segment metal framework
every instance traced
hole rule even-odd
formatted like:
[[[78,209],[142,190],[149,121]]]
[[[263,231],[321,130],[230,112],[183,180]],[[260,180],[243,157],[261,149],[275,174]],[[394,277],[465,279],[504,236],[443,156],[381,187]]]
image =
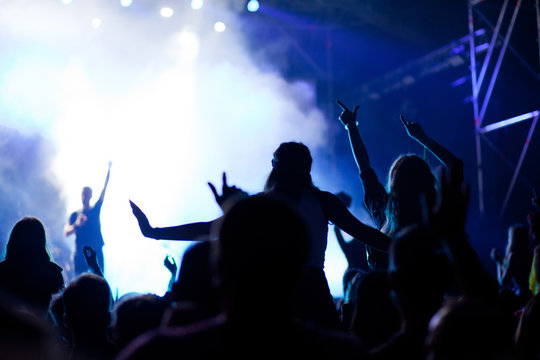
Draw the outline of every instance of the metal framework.
[[[485,134],[514,124],[533,119],[531,124],[518,161],[514,168],[513,175],[506,193],[499,215],[503,214],[507,205],[520,171],[540,114],[540,109],[491,124],[483,126],[486,113],[491,97],[516,21],[523,0],[517,0],[514,5],[509,22],[507,14],[510,0],[504,0],[499,12],[497,22],[494,27],[486,54],[482,61],[477,61],[475,47],[475,14],[480,12],[474,7],[483,0],[469,0],[468,4],[469,48],[471,66],[470,66],[472,89],[472,100],[474,116],[476,152],[476,162],[478,186],[478,204],[480,213],[484,214],[484,184],[482,162],[482,140],[493,146],[485,137]],[[539,53],[540,51],[540,19],[539,0],[536,0],[536,14],[538,29]],[[493,57],[496,57],[495,64],[492,70],[488,71]],[[498,40],[502,38],[502,44],[497,50],[499,54],[495,55]],[[504,27],[505,18],[508,23]],[[487,83],[487,87],[483,86]]]

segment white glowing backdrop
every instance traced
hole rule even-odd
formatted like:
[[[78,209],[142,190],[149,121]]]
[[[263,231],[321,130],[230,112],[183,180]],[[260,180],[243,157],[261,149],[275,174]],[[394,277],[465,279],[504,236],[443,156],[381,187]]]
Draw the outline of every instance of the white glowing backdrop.
[[[139,292],[164,293],[170,277],[162,262],[166,254],[174,255],[178,263],[188,242],[155,241],[142,237],[128,203],[130,198],[141,206],[154,226],[164,226],[211,219],[221,214],[206,183],[210,181],[220,185],[221,173],[226,170],[230,182],[252,193],[261,190],[270,168],[271,154],[282,141],[300,141],[308,145],[316,157],[317,150],[327,146],[326,121],[316,106],[315,92],[310,84],[302,82],[289,83],[267,64],[263,68],[253,60],[244,44],[244,33],[234,25],[236,13],[221,7],[177,11],[169,18],[161,17],[159,8],[136,9],[136,1],[127,9],[112,1],[1,0],[0,20],[0,111],[5,125],[27,133],[38,132],[50,139],[56,150],[52,175],[60,182],[67,213],[80,208],[80,191],[83,185],[92,186],[96,200],[103,184],[109,159],[113,162],[109,186],[102,212],[102,228],[105,240],[106,276],[114,293]],[[341,296],[341,277],[346,265],[330,229],[330,238],[326,269],[332,292]],[[214,23],[219,20],[227,26],[222,33],[214,31]],[[314,181],[320,185],[324,180],[314,173]],[[73,237],[64,239],[72,246]]]

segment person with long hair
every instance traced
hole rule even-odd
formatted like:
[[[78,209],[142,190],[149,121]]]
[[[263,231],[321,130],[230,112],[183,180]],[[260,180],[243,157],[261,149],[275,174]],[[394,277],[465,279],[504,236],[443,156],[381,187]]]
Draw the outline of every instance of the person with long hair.
[[[42,315],[46,315],[52,295],[64,288],[63,269],[52,261],[48,251],[45,228],[40,220],[34,217],[24,217],[18,221],[12,229],[5,251],[5,258],[0,264],[0,288],[3,293],[18,303],[22,303],[25,307]]]
[[[357,115],[358,105],[351,111],[342,103],[338,100],[338,104],[341,108],[342,112],[339,118],[347,131],[353,155],[357,165],[364,190],[364,204],[374,223],[380,230],[392,238],[400,229],[416,223],[427,224],[437,199],[437,181],[426,161],[415,154],[403,154],[397,157],[389,169],[386,189],[381,183],[371,165],[369,157],[358,128]],[[419,123],[406,121],[401,114],[401,121],[409,136],[418,142],[448,168],[450,174],[460,184],[463,180],[463,162],[447,149],[427,135]],[[387,256],[371,248],[369,252],[369,261],[371,269],[386,268],[388,264]]]

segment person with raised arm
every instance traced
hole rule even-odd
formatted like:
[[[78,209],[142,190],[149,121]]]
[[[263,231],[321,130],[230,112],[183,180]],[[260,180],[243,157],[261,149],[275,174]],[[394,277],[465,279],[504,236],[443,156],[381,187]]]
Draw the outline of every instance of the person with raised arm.
[[[298,309],[305,312],[306,317],[316,315],[320,321],[328,325],[338,318],[323,269],[327,244],[328,222],[332,223],[350,235],[368,245],[386,252],[390,243],[390,238],[376,229],[364,224],[353,215],[336,195],[320,190],[313,185],[311,174],[312,157],[308,148],[304,144],[296,142],[286,142],[281,144],[275,152],[272,161],[272,169],[267,179],[263,193],[285,200],[301,213],[309,229],[309,248],[307,266],[301,286],[299,299],[302,304],[298,304]],[[197,240],[203,238],[208,239],[213,226],[219,219],[204,223],[195,223],[166,228],[152,228],[144,213],[131,201],[132,208],[144,235],[159,239],[182,240]],[[223,195],[219,197],[213,185],[209,184],[218,203],[226,210],[228,199],[243,193],[238,188],[228,186],[224,174]]]
[[[429,166],[423,158],[413,154],[402,154],[394,161],[389,170],[387,188],[382,185],[371,165],[368,154],[359,132],[357,118],[358,105],[351,111],[338,99],[337,104],[343,109],[339,119],[347,130],[352,151],[357,165],[364,190],[364,204],[376,226],[384,233],[392,237],[403,227],[416,223],[427,223],[431,210],[435,204],[437,192],[436,187],[436,180]],[[463,181],[463,163],[447,149],[425,134],[420,124],[415,122],[407,122],[401,114],[401,121],[409,136],[417,141],[447,167],[459,183]],[[379,252],[374,249],[369,249],[369,261],[371,269],[386,268],[388,264],[387,255]]]
[[[104,272],[104,260],[102,248],[104,244],[101,228],[100,214],[109,180],[112,162],[109,162],[108,169],[104,185],[99,198],[93,206],[89,205],[92,197],[92,189],[88,186],[83,187],[81,197],[83,208],[72,213],[67,223],[64,228],[65,236],[75,235],[74,266],[75,274],[78,275],[87,271],[89,267],[86,261],[83,248],[87,246],[91,247],[95,252],[98,263],[102,272]]]

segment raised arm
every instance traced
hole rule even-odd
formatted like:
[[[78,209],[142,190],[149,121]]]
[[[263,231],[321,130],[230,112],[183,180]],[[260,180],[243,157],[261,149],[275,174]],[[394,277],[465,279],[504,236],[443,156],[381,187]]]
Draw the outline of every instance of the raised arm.
[[[391,240],[388,236],[373,228],[364,224],[352,214],[338,197],[331,193],[322,191],[321,194],[321,200],[325,213],[328,217],[328,220],[345,232],[367,245],[383,251],[387,251]]]
[[[356,164],[360,173],[371,167],[369,157],[357,126],[358,124],[356,119],[357,111],[359,107],[355,106],[352,113],[341,101],[337,100],[338,105],[342,108],[342,112],[339,118],[348,132],[350,144]]]
[[[101,203],[104,201],[105,194],[108,184],[110,176],[110,171],[112,166],[112,162],[110,160],[108,164],[108,169],[105,181],[104,186],[100,195],[98,202]]]
[[[367,210],[370,214],[374,222],[379,229],[383,227],[386,219],[385,211],[387,202],[387,194],[385,189],[379,180],[376,173],[371,167],[368,154],[361,137],[357,126],[356,115],[359,106],[356,106],[352,112],[341,102],[338,99],[337,102],[343,111],[339,118],[347,130],[351,147],[360,175],[364,192],[364,204]]]
[[[463,162],[447,149],[426,134],[420,124],[416,122],[409,122],[404,119],[403,115],[400,115],[400,119],[406,130],[408,135],[419,143],[428,150],[442,163],[450,170],[450,175],[455,176],[461,183],[463,180]]]
[[[221,218],[216,219],[208,222],[202,222],[190,223],[176,226],[159,228],[151,226],[147,217],[137,205],[130,200],[130,203],[133,213],[137,220],[142,233],[146,237],[153,238],[159,240],[161,239],[166,240],[182,240],[191,241],[210,240],[211,235],[214,224],[218,222]]]

